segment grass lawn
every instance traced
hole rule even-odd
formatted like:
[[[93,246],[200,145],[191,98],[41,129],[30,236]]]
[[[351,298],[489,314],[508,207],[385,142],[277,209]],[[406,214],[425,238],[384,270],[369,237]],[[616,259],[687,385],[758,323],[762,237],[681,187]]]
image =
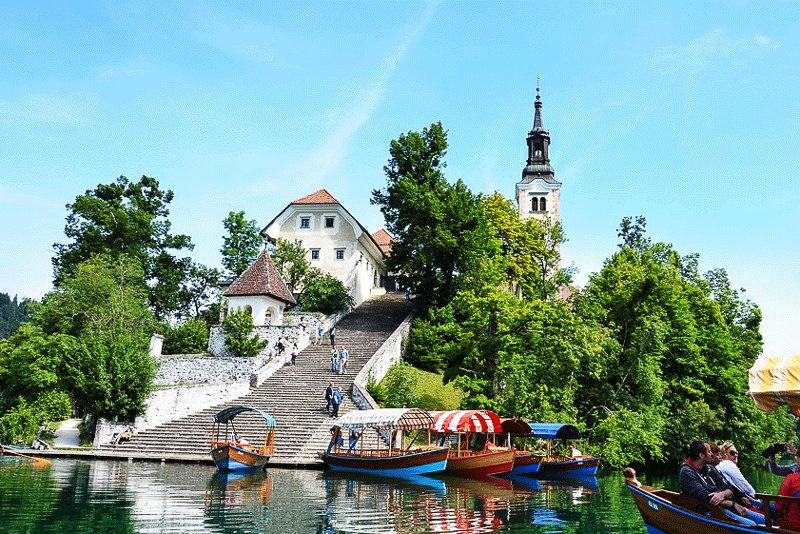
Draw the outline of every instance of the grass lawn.
[[[417,379],[417,386],[416,393],[419,399],[419,408],[427,410],[449,410],[458,409],[460,403],[463,397],[462,392],[454,387],[452,383],[445,385],[442,380],[443,375],[417,369],[414,369]]]

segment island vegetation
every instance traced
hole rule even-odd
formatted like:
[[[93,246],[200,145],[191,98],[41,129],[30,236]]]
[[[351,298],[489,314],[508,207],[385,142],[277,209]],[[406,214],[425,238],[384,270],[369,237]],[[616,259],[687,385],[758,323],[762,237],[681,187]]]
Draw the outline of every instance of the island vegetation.
[[[624,217],[617,231],[619,247],[582,289],[572,286],[573,268],[561,265],[560,248],[567,238],[558,222],[520,218],[513,202],[501,195],[472,193],[463,181],[446,179],[447,132],[439,122],[419,132],[408,132],[390,143],[386,187],[374,190],[372,201],[383,213],[388,231],[396,238],[386,265],[412,293],[418,308],[406,345],[406,361],[392,369],[382,384],[370,383],[371,392],[388,406],[405,406],[484,408],[526,420],[571,422],[587,433],[589,450],[600,453],[607,465],[677,463],[683,459],[685,443],[699,437],[715,440],[735,439],[741,450],[752,452],[794,435],[794,419],[784,410],[763,414],[746,395],[747,371],[761,352],[761,310],[732,285],[723,267],[700,273],[698,254],[682,254],[671,245],[649,239],[645,216]],[[55,245],[53,289],[38,302],[0,296],[0,373],[0,442],[32,439],[41,423],[76,415],[129,419],[142,410],[157,366],[147,351],[151,332],[165,332],[165,353],[203,353],[208,343],[208,325],[219,321],[221,305],[217,281],[242,274],[264,245],[255,222],[232,210],[225,220],[220,270],[191,260],[192,238],[172,233],[168,207],[174,195],[149,176],[135,182],[123,177],[85,192],[67,206],[66,243]],[[304,309],[332,314],[353,304],[342,282],[311,267],[301,243],[279,240],[271,246],[274,263]],[[232,352],[249,357],[263,349],[246,314],[230,313],[226,320]],[[439,400],[414,384],[428,381],[439,375],[454,394]]]

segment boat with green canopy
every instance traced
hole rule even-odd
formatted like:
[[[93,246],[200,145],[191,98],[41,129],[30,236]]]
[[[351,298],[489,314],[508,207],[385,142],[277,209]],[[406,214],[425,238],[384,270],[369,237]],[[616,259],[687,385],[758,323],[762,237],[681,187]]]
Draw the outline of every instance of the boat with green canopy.
[[[211,437],[211,455],[215,464],[220,471],[245,471],[263,469],[274,453],[274,436],[276,424],[275,419],[269,414],[256,408],[238,405],[225,408],[214,416]],[[252,428],[259,428],[257,442],[246,439],[243,433],[238,432],[234,423],[234,419],[241,414],[248,418],[247,425],[247,431],[253,439]]]

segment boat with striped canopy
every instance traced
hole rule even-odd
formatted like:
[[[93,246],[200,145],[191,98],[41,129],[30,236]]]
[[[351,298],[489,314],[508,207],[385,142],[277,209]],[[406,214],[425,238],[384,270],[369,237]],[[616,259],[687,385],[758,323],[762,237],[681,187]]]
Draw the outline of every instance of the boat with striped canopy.
[[[338,419],[331,429],[331,441],[326,451],[320,453],[320,457],[330,470],[403,477],[443,472],[447,463],[448,448],[421,444],[414,445],[434,422],[429,412],[416,408],[386,408],[348,412]]]
[[[275,419],[269,414],[256,408],[238,405],[223,409],[214,416],[211,437],[211,456],[218,469],[222,471],[245,471],[263,469],[274,453],[274,433],[276,425]],[[248,433],[253,426],[260,426],[263,430],[263,442],[258,435],[258,444],[247,440],[244,434],[237,431],[233,419],[242,414],[250,415],[254,421],[247,420]],[[259,418],[263,422],[258,424]]]
[[[529,427],[534,436],[547,442],[547,454],[541,463],[537,475],[544,477],[552,476],[563,477],[572,477],[591,476],[595,475],[600,463],[600,458],[585,455],[575,456],[558,455],[552,453],[552,440],[576,440],[581,439],[580,431],[573,425],[561,423],[536,423],[530,422]]]
[[[429,439],[438,441],[441,445],[454,440],[455,448],[449,449],[446,473],[462,476],[492,475],[511,472],[513,468],[515,455],[514,450],[509,447],[500,447],[491,443],[496,434],[503,432],[500,419],[495,413],[487,410],[431,411],[434,420],[429,433]]]

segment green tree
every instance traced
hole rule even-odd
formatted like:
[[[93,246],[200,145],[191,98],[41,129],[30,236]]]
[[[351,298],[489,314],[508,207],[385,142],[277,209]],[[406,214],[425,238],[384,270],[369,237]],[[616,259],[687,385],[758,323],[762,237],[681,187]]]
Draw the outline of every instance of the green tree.
[[[460,275],[474,270],[485,258],[485,247],[490,238],[480,196],[471,193],[461,180],[449,185],[444,176],[447,135],[440,122],[418,132],[408,132],[390,143],[390,158],[384,169],[387,176],[386,190],[373,190],[371,202],[380,206],[389,231],[397,238],[387,262],[387,270],[399,273],[400,283],[411,288],[422,305],[442,305],[450,301],[459,288]]]
[[[163,350],[164,354],[191,354],[204,353],[207,349],[209,337],[209,329],[205,322],[199,318],[191,318],[173,328],[169,327],[166,331]]]
[[[600,323],[611,333],[614,343],[599,363],[599,374],[581,379],[576,400],[579,413],[590,414],[598,436],[619,453],[618,462],[640,460],[641,450],[623,449],[622,445],[639,439],[619,435],[626,426],[619,421],[639,420],[644,423],[629,432],[647,431],[645,459],[680,462],[686,443],[699,437],[714,440],[736,436],[737,446],[752,453],[765,444],[767,430],[773,438],[788,437],[792,424],[783,414],[759,414],[751,400],[742,396],[747,389],[747,370],[760,352],[760,313],[754,304],[742,300],[729,287],[724,271],[716,270],[703,277],[697,271],[697,255],[681,256],[668,244],[652,242],[644,237],[645,219],[639,216],[634,225],[629,218],[624,219],[619,234],[624,239],[621,247],[590,280],[576,301],[576,313],[586,320]]]
[[[260,235],[256,220],[246,220],[244,211],[235,212],[231,211],[223,221],[223,225],[227,232],[227,236],[223,236],[223,245],[220,251],[222,255],[222,264],[227,273],[231,276],[236,277],[246,270],[249,266],[258,256],[263,239]]]
[[[234,356],[241,357],[255,357],[268,345],[268,341],[260,338],[257,334],[253,334],[254,327],[252,316],[247,312],[243,310],[234,310],[229,312],[223,324],[226,336],[225,341],[225,346]]]
[[[12,335],[20,325],[28,320],[28,301],[24,300],[18,301],[16,294],[13,299],[6,293],[0,293],[0,339],[6,338]]]
[[[299,303],[303,310],[309,312],[320,312],[328,315],[337,313],[353,306],[354,302],[352,297],[344,286],[341,281],[329,274],[321,274],[305,282],[305,288],[299,298]]]
[[[128,331],[122,330],[113,332],[107,331],[82,335],[78,341],[78,349],[66,359],[67,377],[77,405],[84,411],[99,417],[113,418],[117,417],[123,420],[131,420],[144,410],[146,397],[152,390],[152,381],[155,376],[157,364],[149,354],[147,340]]]
[[[200,317],[204,318],[210,314],[212,309],[220,301],[219,281],[221,272],[217,269],[207,267],[199,263],[192,262],[187,275],[181,287],[182,296],[181,300],[188,303],[188,307],[182,315],[196,318]],[[215,317],[218,318],[218,309]]]
[[[35,312],[35,322],[52,335],[65,332],[75,340],[76,347],[65,355],[63,380],[74,401],[79,408],[96,416],[131,418],[143,409],[146,396],[150,393],[157,363],[149,356],[149,340],[157,325],[154,315],[147,306],[147,289],[143,282],[143,270],[135,259],[127,256],[98,255],[76,266],[71,276],[63,280],[59,287],[47,294]]]
[[[315,275],[314,270],[311,269],[306,250],[299,239],[292,242],[278,237],[275,248],[271,255],[273,261],[279,273],[286,283],[290,291],[295,292],[299,288],[304,286],[307,280]]]
[[[71,243],[54,245],[56,252],[53,262],[57,287],[72,275],[79,264],[98,254],[107,254],[113,257],[124,255],[134,258],[143,268],[148,290],[149,303],[158,318],[164,318],[186,306],[182,300],[180,289],[190,265],[190,258],[177,258],[171,251],[191,250],[193,246],[188,235],[171,235],[168,206],[174,196],[173,191],[162,191],[156,179],[144,176],[137,182],[132,182],[122,175],[115,183],[98,185],[94,190],[88,190],[66,206],[69,210],[65,232]]]

